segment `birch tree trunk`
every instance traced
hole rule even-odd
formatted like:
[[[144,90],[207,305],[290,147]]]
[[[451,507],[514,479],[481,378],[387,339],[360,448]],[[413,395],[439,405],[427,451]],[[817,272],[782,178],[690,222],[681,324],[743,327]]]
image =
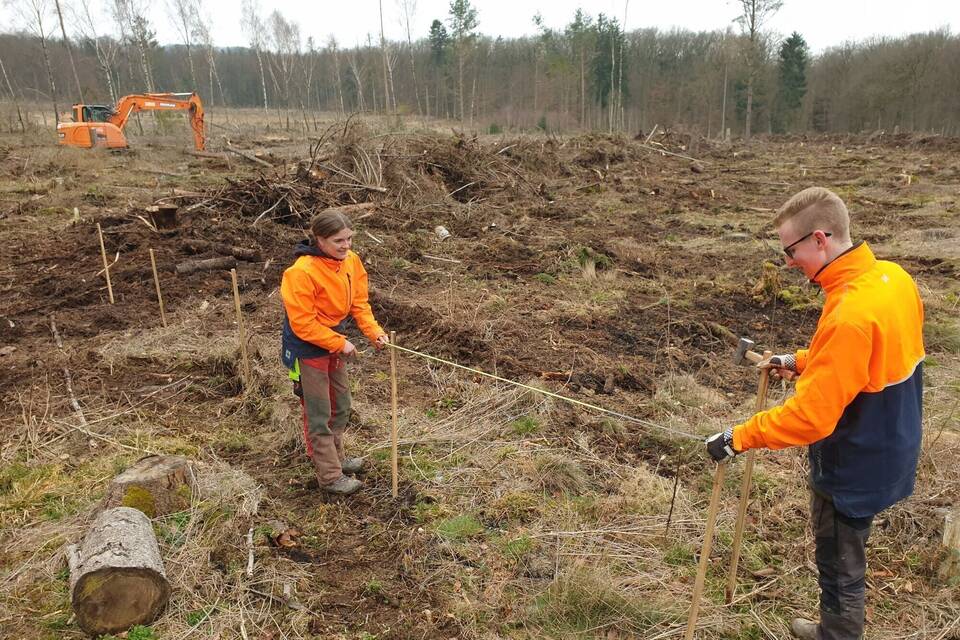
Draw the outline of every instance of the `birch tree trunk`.
[[[75,80],[79,99],[81,103],[85,102],[79,78],[71,44],[66,33],[60,4],[60,0],[55,0],[55,6],[60,26],[64,44],[66,48]]]
[[[1,58],[0,61],[0,72],[2,72],[6,85],[16,108],[22,134],[25,133],[25,125],[22,112],[19,101],[15,93]]]

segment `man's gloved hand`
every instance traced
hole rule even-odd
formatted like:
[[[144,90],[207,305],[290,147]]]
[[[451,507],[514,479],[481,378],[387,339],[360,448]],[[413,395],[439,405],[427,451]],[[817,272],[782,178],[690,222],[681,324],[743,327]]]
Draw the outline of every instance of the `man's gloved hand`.
[[[775,379],[784,379],[789,381],[793,380],[797,377],[796,366],[796,358],[794,354],[786,354],[782,355],[776,355],[766,360],[759,361],[756,366],[761,369],[769,369],[771,376]]]
[[[722,462],[739,454],[733,447],[733,429],[732,427],[722,432],[717,433],[705,440],[707,450],[710,456],[717,462]]]

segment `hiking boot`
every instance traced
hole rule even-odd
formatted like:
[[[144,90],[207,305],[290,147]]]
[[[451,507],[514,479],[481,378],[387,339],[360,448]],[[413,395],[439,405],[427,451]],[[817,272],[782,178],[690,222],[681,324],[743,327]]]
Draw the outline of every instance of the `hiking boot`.
[[[358,491],[362,486],[362,481],[342,475],[337,480],[330,484],[321,486],[321,489],[326,492],[338,495],[349,495]]]
[[[792,635],[800,640],[816,640],[818,624],[812,621],[802,618],[796,618],[791,621],[790,628]]]
[[[349,457],[341,460],[341,469],[344,474],[357,474],[362,470],[364,463],[364,459],[359,457]]]

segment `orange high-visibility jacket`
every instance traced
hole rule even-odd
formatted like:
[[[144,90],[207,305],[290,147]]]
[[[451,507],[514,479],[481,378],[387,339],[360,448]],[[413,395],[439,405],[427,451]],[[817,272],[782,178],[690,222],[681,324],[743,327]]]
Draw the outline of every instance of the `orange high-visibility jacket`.
[[[368,276],[358,255],[351,251],[343,261],[337,260],[328,257],[311,244],[303,241],[296,249],[297,261],[282,274],[281,295],[285,311],[283,339],[283,361],[292,369],[294,359],[314,357],[341,352],[347,339],[334,329],[350,314],[361,330],[372,342],[385,333],[375,319],[368,301]]]
[[[733,447],[740,452],[754,448],[778,449],[810,444],[811,482],[815,490],[832,497],[839,511],[851,517],[871,516],[912,492],[921,436],[923,338],[923,308],[915,282],[901,267],[889,261],[878,261],[866,243],[859,243],[827,265],[815,278],[827,296],[810,348],[796,352],[797,381],[795,394],[780,406],[759,413],[733,430]]]

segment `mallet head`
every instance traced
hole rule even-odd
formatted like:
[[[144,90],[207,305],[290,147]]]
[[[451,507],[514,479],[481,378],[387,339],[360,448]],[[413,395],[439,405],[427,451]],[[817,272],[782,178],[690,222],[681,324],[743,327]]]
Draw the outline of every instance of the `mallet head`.
[[[746,356],[747,352],[751,350],[755,346],[755,342],[747,338],[740,337],[738,347],[733,357],[734,364],[741,365],[748,364],[749,361]]]

